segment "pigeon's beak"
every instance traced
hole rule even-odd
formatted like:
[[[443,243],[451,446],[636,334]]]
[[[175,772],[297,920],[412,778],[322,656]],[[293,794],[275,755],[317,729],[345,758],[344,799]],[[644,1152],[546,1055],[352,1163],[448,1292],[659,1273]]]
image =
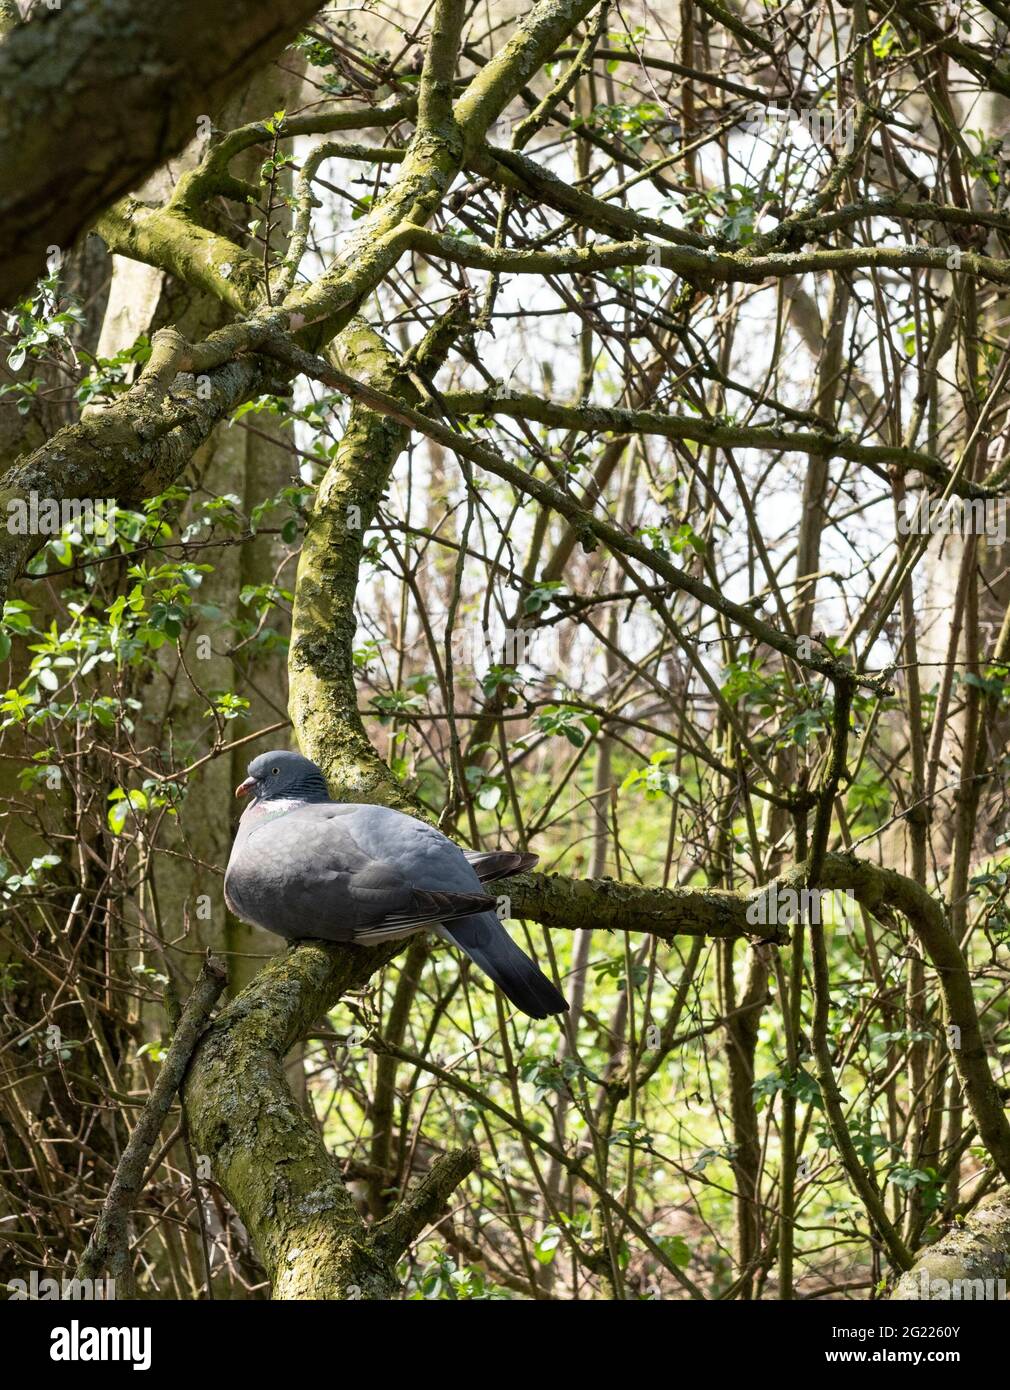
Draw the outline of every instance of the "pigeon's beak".
[[[255,789],[256,781],[253,777],[249,777],[237,787],[234,794],[236,798],[243,798],[249,795]]]

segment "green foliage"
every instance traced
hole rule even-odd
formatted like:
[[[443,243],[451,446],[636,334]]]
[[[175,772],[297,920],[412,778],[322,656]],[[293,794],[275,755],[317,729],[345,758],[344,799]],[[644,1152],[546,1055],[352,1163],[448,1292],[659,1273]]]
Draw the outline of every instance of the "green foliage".
[[[556,596],[564,591],[565,585],[559,581],[542,582],[532,587],[524,599],[523,608],[525,613],[532,614],[540,612],[551,604]]]
[[[778,1071],[770,1073],[755,1081],[752,1088],[755,1100],[756,1108],[759,1112],[780,1093],[788,1094],[804,1105],[808,1105],[823,1110],[823,1102],[819,1082],[805,1067],[800,1066],[793,1070],[783,1065]]]
[[[691,219],[709,228],[714,236],[744,246],[753,240],[756,231],[755,220],[758,209],[757,199],[760,195],[757,189],[747,184],[735,183],[725,188],[714,188],[692,192],[687,201],[687,208]]]
[[[19,373],[28,362],[54,357],[60,362],[66,357],[69,334],[83,323],[83,312],[76,303],[61,296],[60,272],[56,270],[39,281],[33,294],[4,315],[8,338],[12,345],[8,350],[7,367],[13,373]],[[0,399],[5,394],[14,394],[18,399],[18,411],[24,415],[30,407],[30,396],[35,391],[9,384],[0,388]]]
[[[76,389],[77,402],[83,407],[108,402],[126,391],[140,368],[149,360],[151,348],[148,337],[142,334],[130,345],[109,358],[103,358],[83,352],[82,357],[88,364],[88,371],[81,379]]]
[[[405,1265],[401,1271],[401,1277],[406,1283],[406,1299],[413,1301],[498,1301],[509,1297],[508,1293],[489,1282],[481,1269],[461,1263],[455,1265],[446,1251],[437,1251],[418,1271],[409,1271]]]
[[[470,763],[463,769],[470,793],[482,810],[491,811],[498,807],[504,798],[507,788],[503,779],[493,775],[477,764]]]
[[[673,795],[681,787],[681,778],[665,765],[676,758],[675,750],[661,749],[650,755],[648,765],[643,768],[634,769],[626,775],[620,786],[621,793],[640,792],[647,801],[654,801]]]
[[[532,720],[537,731],[553,736],[560,735],[576,748],[581,748],[586,741],[586,733],[597,734],[601,727],[599,718],[595,715],[570,706],[558,705],[551,705],[538,712]]]
[[[577,113],[571,117],[570,128],[576,130],[585,127],[617,139],[633,151],[639,152],[648,140],[662,133],[668,122],[667,114],[659,104],[653,101],[646,100],[632,103],[598,103],[587,116]]]
[[[573,1083],[578,1079],[582,1079],[599,1082],[601,1078],[575,1058],[567,1057],[560,1061],[556,1058],[527,1053],[519,1061],[519,1073],[522,1081],[532,1088],[534,1104],[540,1104],[549,1094],[562,1095],[568,1094]]]
[[[175,784],[160,782],[154,779],[146,779],[140,788],[128,789],[117,787],[108,795],[109,807],[107,814],[107,825],[114,835],[120,835],[129,824],[138,822],[143,814],[161,810],[170,815],[176,815],[180,793]]]

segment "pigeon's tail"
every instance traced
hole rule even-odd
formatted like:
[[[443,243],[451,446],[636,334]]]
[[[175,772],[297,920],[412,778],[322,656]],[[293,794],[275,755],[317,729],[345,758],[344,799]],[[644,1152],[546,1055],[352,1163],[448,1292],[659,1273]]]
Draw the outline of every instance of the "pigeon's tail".
[[[540,1019],[568,1010],[568,1005],[563,996],[532,960],[516,945],[495,914],[489,912],[443,924],[443,934],[459,946],[482,971],[487,974],[516,1007],[532,1018]]]

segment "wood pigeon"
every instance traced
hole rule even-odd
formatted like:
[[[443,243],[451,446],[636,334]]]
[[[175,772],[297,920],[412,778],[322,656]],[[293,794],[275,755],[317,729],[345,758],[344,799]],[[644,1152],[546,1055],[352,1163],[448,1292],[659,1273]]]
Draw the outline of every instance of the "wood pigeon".
[[[236,797],[253,797],[240,822],[225,875],[225,900],[233,914],[290,940],[304,938],[369,945],[429,928],[461,948],[522,1012],[537,1020],[567,1010],[567,1002],[554,985],[513,941],[495,913],[496,898],[485,894],[482,884],[534,867],[538,856],[512,851],[464,851],[433,827],[407,814],[379,805],[332,802],[322,772],[313,762],[289,750],[261,754],[248,765],[248,777],[236,790]]]

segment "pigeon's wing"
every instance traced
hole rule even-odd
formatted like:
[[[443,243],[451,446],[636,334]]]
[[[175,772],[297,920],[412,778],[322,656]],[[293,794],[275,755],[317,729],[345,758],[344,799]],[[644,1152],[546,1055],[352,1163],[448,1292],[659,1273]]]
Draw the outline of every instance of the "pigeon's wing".
[[[389,913],[377,924],[357,928],[353,939],[358,943],[371,944],[409,934],[426,926],[433,926],[468,918],[475,912],[482,912],[495,905],[495,899],[483,893],[468,894],[462,893],[430,892],[423,890],[413,890],[413,908],[405,913]]]
[[[539,861],[538,854],[509,850],[480,851],[472,850],[463,850],[464,855],[468,862],[475,870],[481,882],[489,882],[533,869]]]
[[[374,941],[409,933],[433,922],[453,920],[488,908],[494,901],[481,891],[479,880],[456,888],[453,884],[416,885],[392,850],[365,848],[352,808],[326,803],[308,805],[278,816],[263,816],[236,844],[226,879],[226,894],[236,914],[288,938],[310,937],[336,941]]]
[[[348,826],[358,844],[365,847],[373,857],[395,864],[414,889],[455,893],[481,893],[481,879],[462,849],[429,824],[387,807],[369,805],[341,806],[344,816],[342,823]]]

